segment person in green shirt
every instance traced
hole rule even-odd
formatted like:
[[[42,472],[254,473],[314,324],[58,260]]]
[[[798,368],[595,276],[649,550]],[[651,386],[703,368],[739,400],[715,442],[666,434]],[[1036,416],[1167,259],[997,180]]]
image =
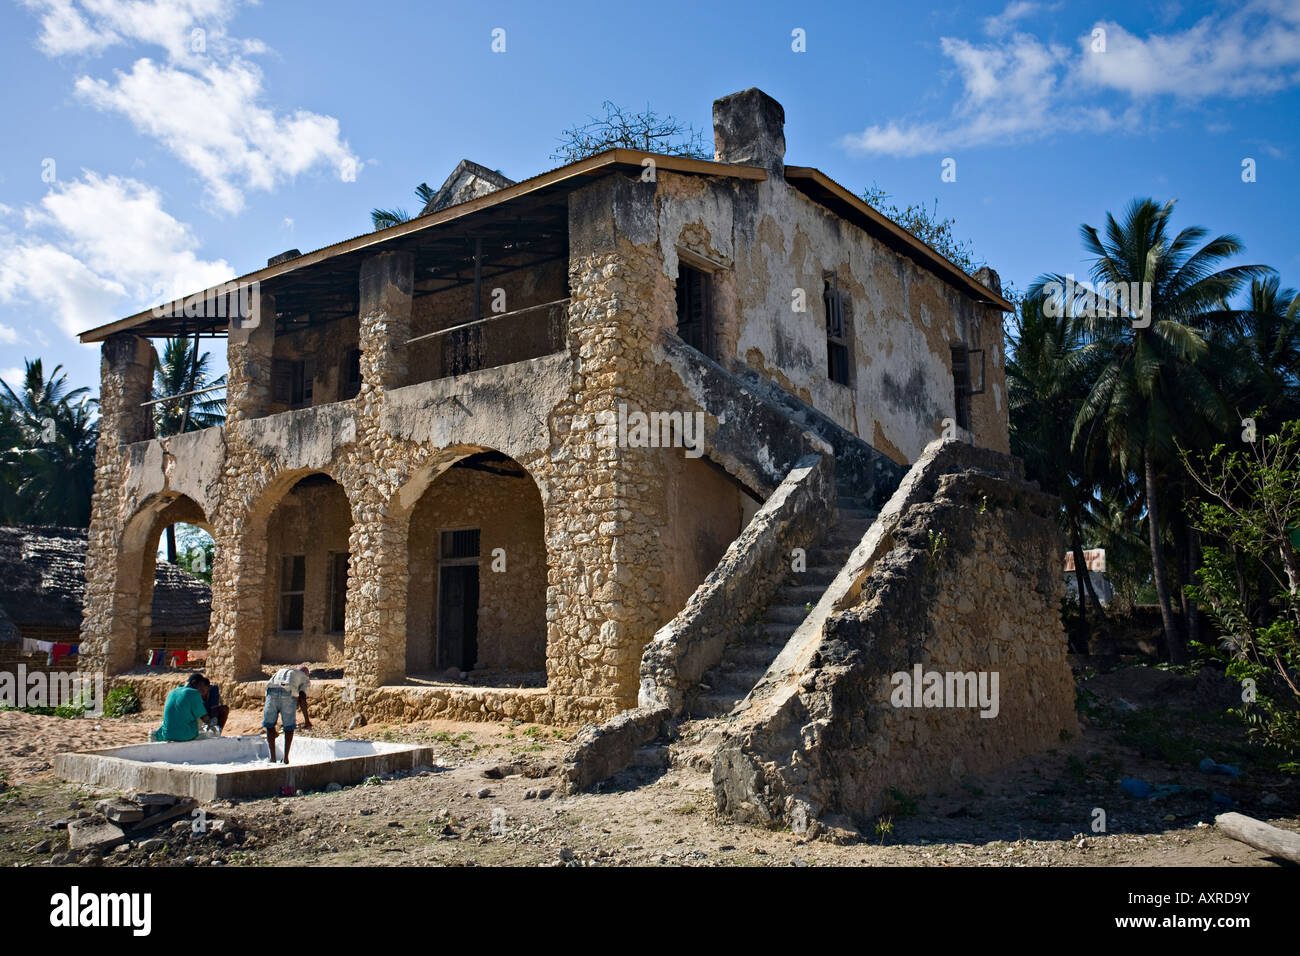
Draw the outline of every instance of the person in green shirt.
[[[199,722],[209,723],[211,719],[208,714],[206,699],[208,680],[201,674],[191,674],[184,686],[173,689],[165,699],[162,725],[151,734],[151,740],[165,742],[181,742],[195,740],[199,735]]]

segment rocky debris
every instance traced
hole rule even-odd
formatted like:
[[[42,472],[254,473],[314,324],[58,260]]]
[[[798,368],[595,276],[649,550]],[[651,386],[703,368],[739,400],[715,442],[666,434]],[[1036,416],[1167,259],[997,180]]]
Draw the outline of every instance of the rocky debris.
[[[125,840],[126,836],[122,828],[111,822],[101,815],[97,814],[90,817],[71,821],[67,826],[70,850],[101,849],[115,846]]]
[[[104,815],[109,821],[120,824],[127,823],[134,823],[142,820],[145,814],[145,806],[130,800],[119,798],[98,801],[95,807],[96,811]]]
[[[99,801],[93,814],[80,810],[77,817],[64,822],[67,828],[70,849],[101,851],[119,845],[137,834],[154,828],[181,815],[190,813],[198,804],[193,798],[161,794],[135,794],[128,798],[115,798]],[[172,827],[173,832],[189,831],[191,824],[188,820],[177,820]]]

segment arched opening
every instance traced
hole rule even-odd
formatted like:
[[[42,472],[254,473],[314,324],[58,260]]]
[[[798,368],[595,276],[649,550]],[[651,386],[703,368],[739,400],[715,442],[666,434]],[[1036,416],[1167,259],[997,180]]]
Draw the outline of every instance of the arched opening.
[[[142,510],[124,540],[124,561],[138,568],[132,664],[158,669],[202,665],[207,656],[211,610],[211,582],[215,547],[206,515],[200,505],[186,495],[166,494],[154,499]]]
[[[267,519],[264,535],[266,544],[261,607],[262,641],[260,664],[267,666],[310,663],[316,676],[342,677],[352,521],[351,507],[344,488],[328,474],[313,472],[298,478],[273,507]]]
[[[408,539],[407,672],[412,678],[496,686],[545,686],[547,560],[542,499],[535,481],[518,462],[496,451],[478,451],[458,460],[432,481],[412,508]]]

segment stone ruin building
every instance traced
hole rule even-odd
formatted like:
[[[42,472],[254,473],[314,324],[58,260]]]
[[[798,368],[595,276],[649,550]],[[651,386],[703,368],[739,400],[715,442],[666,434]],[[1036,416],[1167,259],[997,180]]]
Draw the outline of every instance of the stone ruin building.
[[[715,161],[612,149],[517,183],[466,160],[416,219],[301,255],[293,250],[231,284],[82,333],[103,348],[100,432],[80,666],[127,678],[155,704],[175,680],[144,668],[158,535],[176,521],[204,527],[216,541],[207,667],[233,705],[257,706],[268,665],[313,661],[320,712],[388,720],[497,718],[583,727],[563,769],[570,787],[587,787],[655,746],[712,770],[719,808],[736,819],[807,829],[872,813],[889,787],[919,791],[1049,746],[1077,727],[1059,612],[1061,547],[1051,500],[1026,481],[1009,452],[1000,281],[988,268],[971,277],[817,169],[786,164],[782,106],[754,88],[714,102]],[[151,339],[178,335],[226,338],[229,371],[226,424],[159,440],[150,429]],[[962,704],[909,706],[891,700],[893,674],[998,675],[996,715]]]

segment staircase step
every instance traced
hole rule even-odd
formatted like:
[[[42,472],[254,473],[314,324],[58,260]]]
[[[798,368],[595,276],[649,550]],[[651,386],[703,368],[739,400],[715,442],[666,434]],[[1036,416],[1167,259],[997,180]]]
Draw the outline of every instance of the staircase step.
[[[724,716],[730,713],[743,698],[747,692],[739,694],[710,690],[696,696],[689,709],[690,715],[694,717],[703,717]]]
[[[877,517],[877,512],[873,509],[865,507],[850,507],[839,503],[836,508],[836,513],[840,521],[861,521],[869,524]]]
[[[765,622],[769,624],[786,624],[797,627],[806,617],[809,611],[804,605],[784,604],[778,604],[767,607]]]
[[[728,693],[736,690],[743,697],[763,677],[771,660],[775,657],[775,652],[759,663],[742,661],[735,659],[725,660],[705,678],[714,693]]]
[[[831,564],[822,564],[810,567],[801,572],[792,572],[787,578],[785,583],[789,586],[798,585],[811,585],[823,588],[830,584],[838,573],[838,568]]]
[[[813,584],[803,584],[799,585],[785,585],[779,588],[773,598],[782,604],[802,606],[809,604],[815,605],[825,591],[825,587]]]
[[[784,647],[793,631],[786,633],[785,640],[761,644],[741,644],[728,648],[723,662],[718,665],[719,669],[729,663],[743,666],[761,666],[765,670]],[[709,684],[715,682],[706,679]]]

